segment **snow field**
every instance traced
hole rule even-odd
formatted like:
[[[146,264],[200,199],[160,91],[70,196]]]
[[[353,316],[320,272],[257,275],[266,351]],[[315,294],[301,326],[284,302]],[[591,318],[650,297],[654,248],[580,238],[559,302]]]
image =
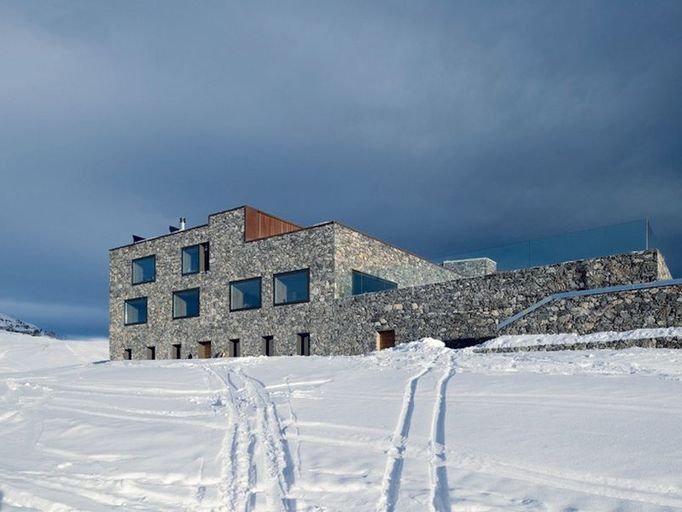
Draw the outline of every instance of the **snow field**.
[[[106,342],[67,342],[2,332],[0,336],[0,510],[249,511],[418,511],[659,511],[682,510],[682,352],[659,349],[477,354],[470,350],[450,351],[432,339],[361,357],[289,357],[210,360],[106,362]]]

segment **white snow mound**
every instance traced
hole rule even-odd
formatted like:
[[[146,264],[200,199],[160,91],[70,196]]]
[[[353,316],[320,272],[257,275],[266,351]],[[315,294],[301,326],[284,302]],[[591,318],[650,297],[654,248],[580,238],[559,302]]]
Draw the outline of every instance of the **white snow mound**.
[[[445,347],[445,343],[442,341],[434,338],[426,337],[418,340],[398,345],[389,350],[400,352],[410,352],[429,351],[435,349],[441,349]]]

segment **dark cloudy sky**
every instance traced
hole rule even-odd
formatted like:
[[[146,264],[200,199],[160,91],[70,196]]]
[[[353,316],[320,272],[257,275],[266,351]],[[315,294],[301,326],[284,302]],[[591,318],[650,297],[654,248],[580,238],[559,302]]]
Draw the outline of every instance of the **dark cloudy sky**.
[[[429,257],[649,216],[674,274],[682,274],[682,1],[526,2],[334,2],[4,1],[0,10],[0,310],[69,335],[105,335],[107,328],[108,249],[127,242],[133,233],[150,236],[162,232],[182,214],[193,224],[205,223],[208,213],[247,203],[305,225],[334,218]]]

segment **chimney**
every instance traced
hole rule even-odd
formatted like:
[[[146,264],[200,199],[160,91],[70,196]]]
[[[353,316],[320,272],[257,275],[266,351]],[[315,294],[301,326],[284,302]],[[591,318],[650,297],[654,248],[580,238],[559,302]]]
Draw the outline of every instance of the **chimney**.
[[[185,230],[186,224],[186,218],[182,217],[179,220],[179,230]]]

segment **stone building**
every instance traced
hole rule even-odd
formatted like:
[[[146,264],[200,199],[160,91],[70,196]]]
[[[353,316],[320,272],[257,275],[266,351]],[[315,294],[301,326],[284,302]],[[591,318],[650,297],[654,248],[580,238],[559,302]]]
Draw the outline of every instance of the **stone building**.
[[[438,265],[333,221],[304,228],[247,206],[209,215],[207,224],[144,240],[110,250],[110,359],[155,359],[226,356],[359,354],[425,336],[440,337],[455,346],[474,343],[502,332],[547,332],[560,327],[572,329],[570,308],[580,308],[578,329],[605,324],[601,311],[625,321],[620,327],[682,325],[681,283],[672,280],[661,254],[654,250],[507,272],[496,272],[492,260],[449,262]],[[597,290],[598,300],[586,298],[576,301],[564,296],[546,307],[534,306],[556,293]],[[528,316],[511,322],[505,320],[530,308]],[[646,289],[635,288],[645,282]]]

